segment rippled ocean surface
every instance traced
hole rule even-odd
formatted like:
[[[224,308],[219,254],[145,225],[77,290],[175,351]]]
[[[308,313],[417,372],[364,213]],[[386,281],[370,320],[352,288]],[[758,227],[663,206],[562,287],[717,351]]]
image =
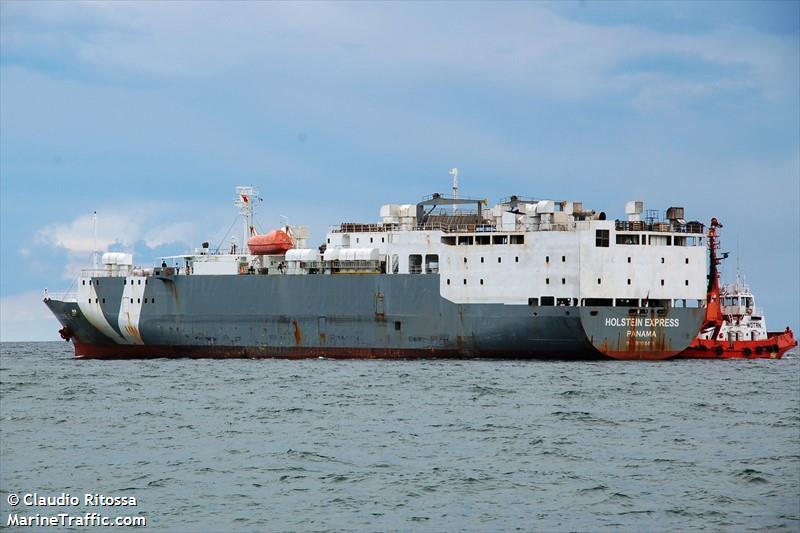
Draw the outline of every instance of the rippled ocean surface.
[[[49,508],[10,507],[9,494],[80,495],[87,493],[136,497],[136,508],[71,508],[74,514],[146,515],[148,529],[178,531],[514,531],[531,531],[800,530],[800,359],[790,356],[782,360],[638,362],[233,360],[78,361],[67,343],[3,344],[0,359],[0,490],[3,527],[10,512],[52,514]]]

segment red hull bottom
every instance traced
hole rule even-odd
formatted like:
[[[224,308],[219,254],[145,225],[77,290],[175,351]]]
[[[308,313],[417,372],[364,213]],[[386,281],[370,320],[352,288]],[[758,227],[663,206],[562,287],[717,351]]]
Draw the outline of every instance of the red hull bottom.
[[[540,353],[488,352],[483,351],[479,354],[466,353],[458,350],[424,349],[341,348],[331,347],[322,348],[302,347],[246,347],[224,346],[155,346],[133,345],[101,345],[76,342],[74,346],[76,357],[83,359],[136,359],[159,358],[232,358],[310,359],[315,358],[348,359],[462,359],[467,358],[544,359],[596,360],[605,358],[601,353]],[[621,359],[664,359],[663,354],[651,354],[637,353],[634,358],[630,353],[625,357],[621,354],[611,354],[610,357]]]
[[[704,339],[697,339],[684,351],[676,357],[685,358],[724,359],[779,359],[789,350],[798,345],[791,330],[779,333],[770,333],[767,339],[752,341],[723,341]]]

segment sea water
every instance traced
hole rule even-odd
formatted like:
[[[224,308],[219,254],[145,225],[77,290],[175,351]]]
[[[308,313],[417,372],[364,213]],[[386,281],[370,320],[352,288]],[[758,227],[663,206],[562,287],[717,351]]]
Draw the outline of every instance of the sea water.
[[[76,361],[68,343],[5,343],[0,360],[0,519],[5,527],[11,515],[145,517],[148,530],[191,531],[533,531],[800,530],[800,359],[790,356],[780,360],[682,360],[655,362],[580,361],[174,360]],[[8,504],[16,498],[64,498],[57,505]],[[106,505],[88,504],[85,495],[105,498]],[[64,529],[83,530],[74,521]]]

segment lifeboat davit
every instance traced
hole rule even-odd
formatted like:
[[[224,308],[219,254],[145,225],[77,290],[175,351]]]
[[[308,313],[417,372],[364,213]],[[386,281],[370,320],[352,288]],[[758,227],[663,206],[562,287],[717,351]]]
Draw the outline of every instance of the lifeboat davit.
[[[270,255],[283,254],[293,247],[293,241],[290,235],[282,230],[274,230],[268,233],[254,236],[247,240],[247,245],[252,255]]]

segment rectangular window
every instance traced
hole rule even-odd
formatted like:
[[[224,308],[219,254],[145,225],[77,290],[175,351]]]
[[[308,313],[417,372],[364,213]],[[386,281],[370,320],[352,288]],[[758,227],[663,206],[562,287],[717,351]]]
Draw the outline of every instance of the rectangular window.
[[[541,299],[541,305],[544,306],[554,306],[555,304],[555,298],[552,296],[542,296]]]
[[[439,273],[439,258],[438,254],[433,254],[431,255],[425,255],[425,273]]]
[[[418,274],[422,272],[422,255],[418,254],[410,254],[409,257],[409,264],[408,268],[410,274]]]
[[[583,300],[583,305],[588,306],[594,307],[598,306],[609,307],[613,306],[613,299],[609,298],[587,298]]]
[[[475,236],[475,243],[478,245],[487,245],[491,244],[491,236],[487,235],[479,235]]]
[[[441,239],[441,243],[447,245],[456,245],[456,237],[454,236],[442,236]]]
[[[473,243],[473,236],[458,236],[458,245],[472,245]]]
[[[492,238],[493,244],[498,245],[503,245],[508,244],[508,236],[506,235],[493,235]]]
[[[609,247],[609,230],[596,230],[596,247]]]
[[[399,321],[395,321],[394,323],[394,327],[396,331],[400,331],[401,329],[401,322]]]
[[[623,245],[639,245],[639,234],[616,234],[616,244]]]
[[[539,304],[539,299],[537,298],[528,298],[528,305],[531,306],[538,306]]]
[[[510,238],[510,244],[524,244],[524,235],[511,235]]]

